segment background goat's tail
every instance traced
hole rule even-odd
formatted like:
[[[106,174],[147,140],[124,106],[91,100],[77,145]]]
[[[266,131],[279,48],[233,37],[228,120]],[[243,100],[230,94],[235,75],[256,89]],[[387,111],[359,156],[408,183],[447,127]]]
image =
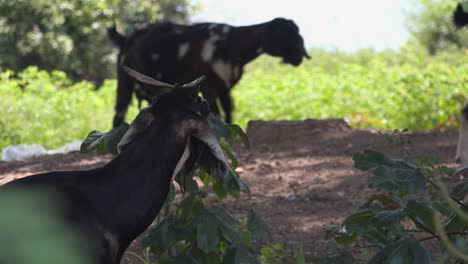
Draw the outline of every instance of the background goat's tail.
[[[108,36],[110,39],[118,48],[123,49],[125,45],[126,39],[126,37],[118,32],[117,33],[115,22],[112,26],[107,29],[107,32]]]
[[[468,12],[466,12],[464,11],[461,3],[459,3],[454,13],[453,18],[456,25],[460,27],[468,25]]]

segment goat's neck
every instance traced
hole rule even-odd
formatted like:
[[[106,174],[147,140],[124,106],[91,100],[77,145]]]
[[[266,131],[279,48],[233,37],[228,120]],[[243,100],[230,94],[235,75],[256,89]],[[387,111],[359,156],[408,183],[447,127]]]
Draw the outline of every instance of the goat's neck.
[[[233,41],[230,42],[235,44],[230,48],[232,56],[234,62],[242,65],[242,66],[250,62],[263,53],[262,46],[262,41],[263,33],[266,23],[261,23],[263,24],[258,24],[249,26],[235,27],[233,29],[230,37]]]
[[[112,216],[108,216],[109,223],[112,223],[113,233],[120,234],[118,239],[120,243],[129,243],[148,227],[152,222],[159,212],[166,198],[169,191],[172,179],[172,175],[185,147],[185,143],[180,140],[168,140],[165,134],[154,138],[153,142],[146,142],[135,147],[131,147],[112,161],[106,166],[108,181],[105,191],[109,196],[105,198],[108,204],[115,207]]]

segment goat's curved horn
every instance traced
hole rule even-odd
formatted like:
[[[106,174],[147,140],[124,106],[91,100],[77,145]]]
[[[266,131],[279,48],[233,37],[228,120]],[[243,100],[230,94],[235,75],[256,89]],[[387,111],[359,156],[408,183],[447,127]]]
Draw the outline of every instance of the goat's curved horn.
[[[127,66],[123,65],[121,65],[121,66],[128,75],[143,83],[144,83],[155,86],[161,88],[166,88],[173,89],[174,87],[174,85],[168,84],[154,79],[150,77],[140,73],[132,69]]]
[[[206,76],[204,75],[195,80],[189,83],[183,85],[182,87],[185,88],[189,88],[194,87],[199,85],[204,81],[206,80]]]

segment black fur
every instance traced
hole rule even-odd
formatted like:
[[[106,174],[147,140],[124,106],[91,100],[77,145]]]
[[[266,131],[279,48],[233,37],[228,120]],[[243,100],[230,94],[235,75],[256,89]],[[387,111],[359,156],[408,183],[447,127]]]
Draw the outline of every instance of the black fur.
[[[167,83],[184,83],[201,75],[207,75],[207,81],[202,92],[214,113],[219,113],[215,100],[220,97],[220,102],[225,114],[226,121],[231,122],[233,105],[229,90],[238,82],[242,75],[244,66],[262,53],[282,58],[284,62],[296,66],[301,64],[303,57],[308,57],[297,26],[292,20],[277,18],[269,22],[250,26],[235,27],[224,24],[204,23],[188,26],[169,23],[159,23],[151,24],[144,28],[137,30],[127,37],[120,35],[116,38],[117,32],[114,28],[109,29],[109,36],[120,49],[119,58],[119,63],[127,65],[140,72]],[[134,89],[139,100],[144,99],[149,100],[152,94],[151,88],[140,84],[130,79],[125,73],[117,70],[118,80],[116,107],[116,114],[112,125],[117,126],[122,123]]]
[[[453,15],[453,20],[455,24],[459,27],[462,27],[468,25],[468,12],[466,12],[464,11],[462,6],[461,3],[459,3],[456,8]]]
[[[187,139],[201,124],[206,126],[207,104],[204,100],[197,96],[198,90],[189,94],[186,90],[179,88],[174,91],[163,96],[151,105],[149,109],[155,118],[146,130],[110,162],[103,167],[87,171],[62,171],[39,174],[16,180],[0,187],[0,191],[19,188],[31,191],[42,189],[53,190],[58,196],[61,203],[61,214],[70,227],[87,239],[88,245],[88,252],[93,259],[93,264],[115,264],[119,263],[125,251],[135,238],[143,232],[152,222],[162,207],[170,188],[171,178],[177,163],[183,153]],[[189,167],[194,165],[185,163]],[[197,159],[191,158],[192,162]]]

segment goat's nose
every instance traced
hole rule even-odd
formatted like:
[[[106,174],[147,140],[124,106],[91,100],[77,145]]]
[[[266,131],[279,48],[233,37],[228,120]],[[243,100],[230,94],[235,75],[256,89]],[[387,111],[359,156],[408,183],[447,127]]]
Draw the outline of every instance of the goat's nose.
[[[461,163],[461,158],[460,157],[456,157],[455,162],[460,165]]]

